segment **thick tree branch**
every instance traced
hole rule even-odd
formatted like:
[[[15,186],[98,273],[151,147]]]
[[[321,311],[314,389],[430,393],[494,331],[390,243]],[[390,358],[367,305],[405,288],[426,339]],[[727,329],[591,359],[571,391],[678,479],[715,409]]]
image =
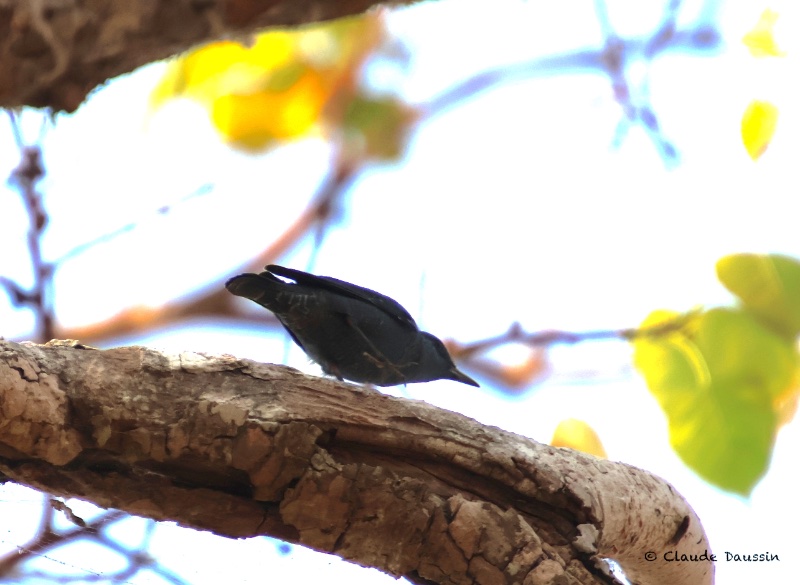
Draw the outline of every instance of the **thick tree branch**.
[[[102,351],[67,342],[38,345],[0,341],[0,472],[9,479],[61,496],[85,498],[98,504],[231,537],[276,536],[423,583],[525,583],[612,583],[614,578],[603,572],[602,558],[615,558],[635,583],[712,583],[713,564],[665,562],[664,551],[699,555],[709,548],[699,520],[685,501],[664,481],[636,468],[537,443],[421,402],[397,399],[366,388],[310,377],[290,368],[198,354],[165,355],[138,346]],[[657,560],[645,561],[650,550]]]
[[[89,92],[109,79],[131,71],[145,64],[172,56],[200,43],[223,38],[240,37],[269,26],[283,26],[317,22],[360,13],[377,4],[376,0],[158,0],[144,2],[123,2],[116,0],[10,0],[0,3],[0,107],[34,106],[74,112]]]

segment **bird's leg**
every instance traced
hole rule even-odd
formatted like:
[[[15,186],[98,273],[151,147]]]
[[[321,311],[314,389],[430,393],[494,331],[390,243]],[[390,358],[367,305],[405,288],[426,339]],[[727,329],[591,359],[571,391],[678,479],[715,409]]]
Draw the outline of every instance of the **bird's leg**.
[[[344,378],[342,377],[338,367],[332,364],[328,364],[322,368],[325,374],[333,376],[339,381],[344,381]]]
[[[405,375],[393,364],[389,360],[385,358],[380,359],[372,355],[367,352],[363,352],[363,356],[368,360],[372,362],[377,368],[382,369],[386,368],[391,370],[402,379],[405,379]]]

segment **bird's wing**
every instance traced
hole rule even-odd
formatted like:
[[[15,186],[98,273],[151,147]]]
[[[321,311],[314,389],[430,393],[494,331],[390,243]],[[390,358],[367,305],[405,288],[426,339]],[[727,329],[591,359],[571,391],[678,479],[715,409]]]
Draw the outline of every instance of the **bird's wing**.
[[[406,326],[416,330],[417,326],[413,318],[397,301],[370,289],[358,286],[332,277],[318,276],[297,270],[276,265],[267,265],[266,270],[270,273],[295,281],[299,285],[322,288],[367,302],[386,313]]]

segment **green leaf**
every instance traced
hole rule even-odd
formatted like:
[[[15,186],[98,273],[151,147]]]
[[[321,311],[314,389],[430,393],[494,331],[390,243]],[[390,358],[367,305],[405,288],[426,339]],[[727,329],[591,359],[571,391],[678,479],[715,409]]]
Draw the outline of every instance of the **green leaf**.
[[[800,262],[792,258],[779,255],[735,254],[720,259],[716,266],[718,277],[725,287],[741,299],[742,304],[771,326],[793,340],[800,332]]]
[[[411,108],[394,98],[371,98],[358,94],[348,105],[343,121],[343,125],[352,144],[357,144],[365,157],[381,160],[397,160],[404,152],[410,127],[417,115]]]
[[[774,401],[791,385],[797,362],[794,345],[765,327],[746,310],[714,309],[694,318],[686,329],[661,336],[634,340],[634,361],[668,418],[671,445],[687,465],[708,481],[726,490],[748,495],[767,469],[778,424]],[[652,316],[645,323],[652,325]]]

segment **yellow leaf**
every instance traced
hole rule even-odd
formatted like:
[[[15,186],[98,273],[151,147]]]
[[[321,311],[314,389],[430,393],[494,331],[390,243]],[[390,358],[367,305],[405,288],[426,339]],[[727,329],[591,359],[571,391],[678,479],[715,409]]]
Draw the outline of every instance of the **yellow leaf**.
[[[212,94],[227,83],[225,77],[231,63],[241,63],[249,51],[237,42],[223,41],[204,46],[170,62],[167,71],[151,94],[150,107],[155,110],[170,99],[183,96],[198,100],[202,103],[210,103],[206,96]]]
[[[316,123],[327,98],[323,83],[313,71],[306,71],[301,78],[286,91],[265,91],[248,94],[223,94],[216,99],[212,107],[212,119],[216,128],[227,141],[245,150],[261,150],[275,141],[300,136],[308,133]]]
[[[599,437],[592,427],[585,422],[577,419],[567,419],[560,422],[554,433],[551,445],[557,447],[566,447],[570,448],[603,458],[607,458],[606,452]]]
[[[751,53],[754,57],[766,57],[770,56],[781,57],[787,54],[779,49],[773,35],[773,28],[778,18],[779,14],[769,9],[765,9],[761,15],[757,24],[743,37],[742,41],[748,48]]]
[[[800,261],[794,258],[777,254],[755,254],[741,253],[726,256],[720,259],[716,266],[717,275],[722,284],[739,298],[744,306],[770,327],[793,341],[800,333]]]
[[[778,417],[778,425],[783,426],[792,421],[797,411],[798,405],[800,398],[800,383],[797,379],[800,373],[796,371],[794,384],[785,392],[774,400],[774,407]]]
[[[383,40],[385,33],[384,22],[378,13],[287,31],[273,31],[255,36],[252,43],[247,46],[228,41],[209,44],[173,61],[151,96],[151,109],[156,109],[172,98],[187,97],[200,103],[207,109],[215,126],[224,139],[235,146],[249,150],[259,150],[270,146],[276,141],[300,137],[318,129],[329,129],[341,121],[330,117],[328,105],[331,101],[347,102],[355,92],[361,66]]]
[[[767,149],[773,137],[776,127],[778,115],[778,108],[770,103],[765,101],[753,100],[748,106],[743,115],[741,126],[742,139],[747,152],[753,160],[757,160]]]

